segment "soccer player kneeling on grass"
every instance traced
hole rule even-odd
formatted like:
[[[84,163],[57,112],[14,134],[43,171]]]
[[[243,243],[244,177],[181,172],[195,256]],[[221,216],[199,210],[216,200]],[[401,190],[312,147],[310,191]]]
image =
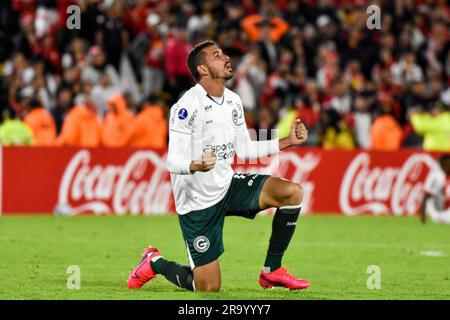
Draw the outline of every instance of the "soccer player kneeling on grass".
[[[264,266],[260,272],[259,283],[264,289],[279,286],[291,289],[303,289],[311,285],[307,281],[293,277],[282,265],[282,257],[293,235],[302,204],[303,190],[297,183],[276,177],[256,174],[235,174],[231,166],[235,151],[239,158],[253,159],[278,153],[288,147],[301,145],[307,138],[308,132],[299,119],[295,122],[288,137],[266,141],[251,141],[246,126],[242,104],[239,96],[225,87],[226,83],[233,75],[230,58],[212,41],[205,41],[196,45],[188,55],[187,64],[197,84],[185,93],[171,109],[169,124],[169,146],[167,164],[170,172],[177,212],[189,259],[190,266],[180,265],[161,256],[158,250],[151,246],[145,250],[140,262],[131,273],[128,282],[129,289],[138,289],[158,274],[162,274],[171,282],[178,286],[189,290],[208,291],[219,291],[221,284],[220,268],[218,258],[224,251],[222,233],[225,216],[235,215],[253,219],[257,213],[267,208],[276,207],[269,246]]]

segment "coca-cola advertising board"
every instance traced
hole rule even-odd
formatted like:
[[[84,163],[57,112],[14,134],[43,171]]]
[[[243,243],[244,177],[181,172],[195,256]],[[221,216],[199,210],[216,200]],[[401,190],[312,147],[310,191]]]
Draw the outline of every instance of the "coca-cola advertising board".
[[[0,202],[2,214],[55,213],[73,215],[84,213],[125,215],[175,213],[169,173],[166,168],[166,150],[141,150],[125,148],[76,148],[2,147],[0,156],[1,166],[0,178],[1,182]],[[282,152],[265,164],[235,164],[235,171],[271,174],[299,182],[304,189],[304,212],[357,214],[366,213],[380,214],[411,215],[417,213],[424,193],[424,182],[440,168],[437,159],[440,155],[408,150],[393,152],[383,152],[328,150],[316,148],[297,148]],[[445,189],[449,189],[448,179]]]

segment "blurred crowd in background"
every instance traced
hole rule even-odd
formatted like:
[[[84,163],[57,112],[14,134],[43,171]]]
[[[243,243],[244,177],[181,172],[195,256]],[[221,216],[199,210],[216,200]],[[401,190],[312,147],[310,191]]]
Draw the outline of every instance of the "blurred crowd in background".
[[[143,0],[1,0],[0,5],[0,102],[1,111],[0,143],[5,145],[17,144],[95,146],[121,146],[163,148],[167,145],[167,116],[171,106],[194,83],[186,64],[187,55],[192,46],[203,40],[212,39],[231,57],[235,75],[227,86],[241,96],[249,129],[278,129],[279,136],[286,136],[295,118],[302,119],[310,133],[307,145],[328,148],[391,150],[408,147],[437,151],[450,151],[450,37],[450,5],[444,0],[406,0],[384,1],[348,0],[235,0],[227,1]],[[367,6],[377,4],[381,10],[381,29],[369,29],[366,24],[368,17]],[[77,5],[80,9],[80,29],[69,29],[67,7]]]

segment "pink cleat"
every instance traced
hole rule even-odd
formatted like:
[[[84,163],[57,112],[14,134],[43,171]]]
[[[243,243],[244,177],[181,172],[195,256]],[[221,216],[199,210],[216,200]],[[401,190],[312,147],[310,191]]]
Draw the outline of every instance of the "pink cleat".
[[[138,266],[134,268],[129,277],[128,282],[128,289],[140,289],[147,282],[151,280],[156,277],[156,273],[153,270],[151,266],[151,260],[156,257],[160,256],[159,250],[154,247],[150,246],[144,250],[144,252],[140,262]]]
[[[288,273],[284,267],[281,267],[269,273],[260,272],[259,283],[263,288],[272,288],[278,286],[287,288],[291,290],[304,289],[310,286],[309,282],[305,280],[297,278]]]

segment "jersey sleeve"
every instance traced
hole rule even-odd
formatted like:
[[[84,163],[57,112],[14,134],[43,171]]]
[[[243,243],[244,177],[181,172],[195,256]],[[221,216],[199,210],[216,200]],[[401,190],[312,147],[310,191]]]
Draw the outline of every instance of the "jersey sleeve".
[[[167,167],[169,171],[174,174],[186,175],[190,173],[189,167],[192,160],[192,148],[194,127],[198,125],[200,115],[199,114],[200,109],[195,100],[193,99],[182,99],[172,107],[169,122],[169,143],[167,161]]]
[[[172,132],[188,135],[192,134],[194,127],[198,121],[200,107],[193,105],[197,102],[193,99],[190,101],[184,102],[184,100],[174,105],[171,110],[169,124],[169,131],[174,131]]]

